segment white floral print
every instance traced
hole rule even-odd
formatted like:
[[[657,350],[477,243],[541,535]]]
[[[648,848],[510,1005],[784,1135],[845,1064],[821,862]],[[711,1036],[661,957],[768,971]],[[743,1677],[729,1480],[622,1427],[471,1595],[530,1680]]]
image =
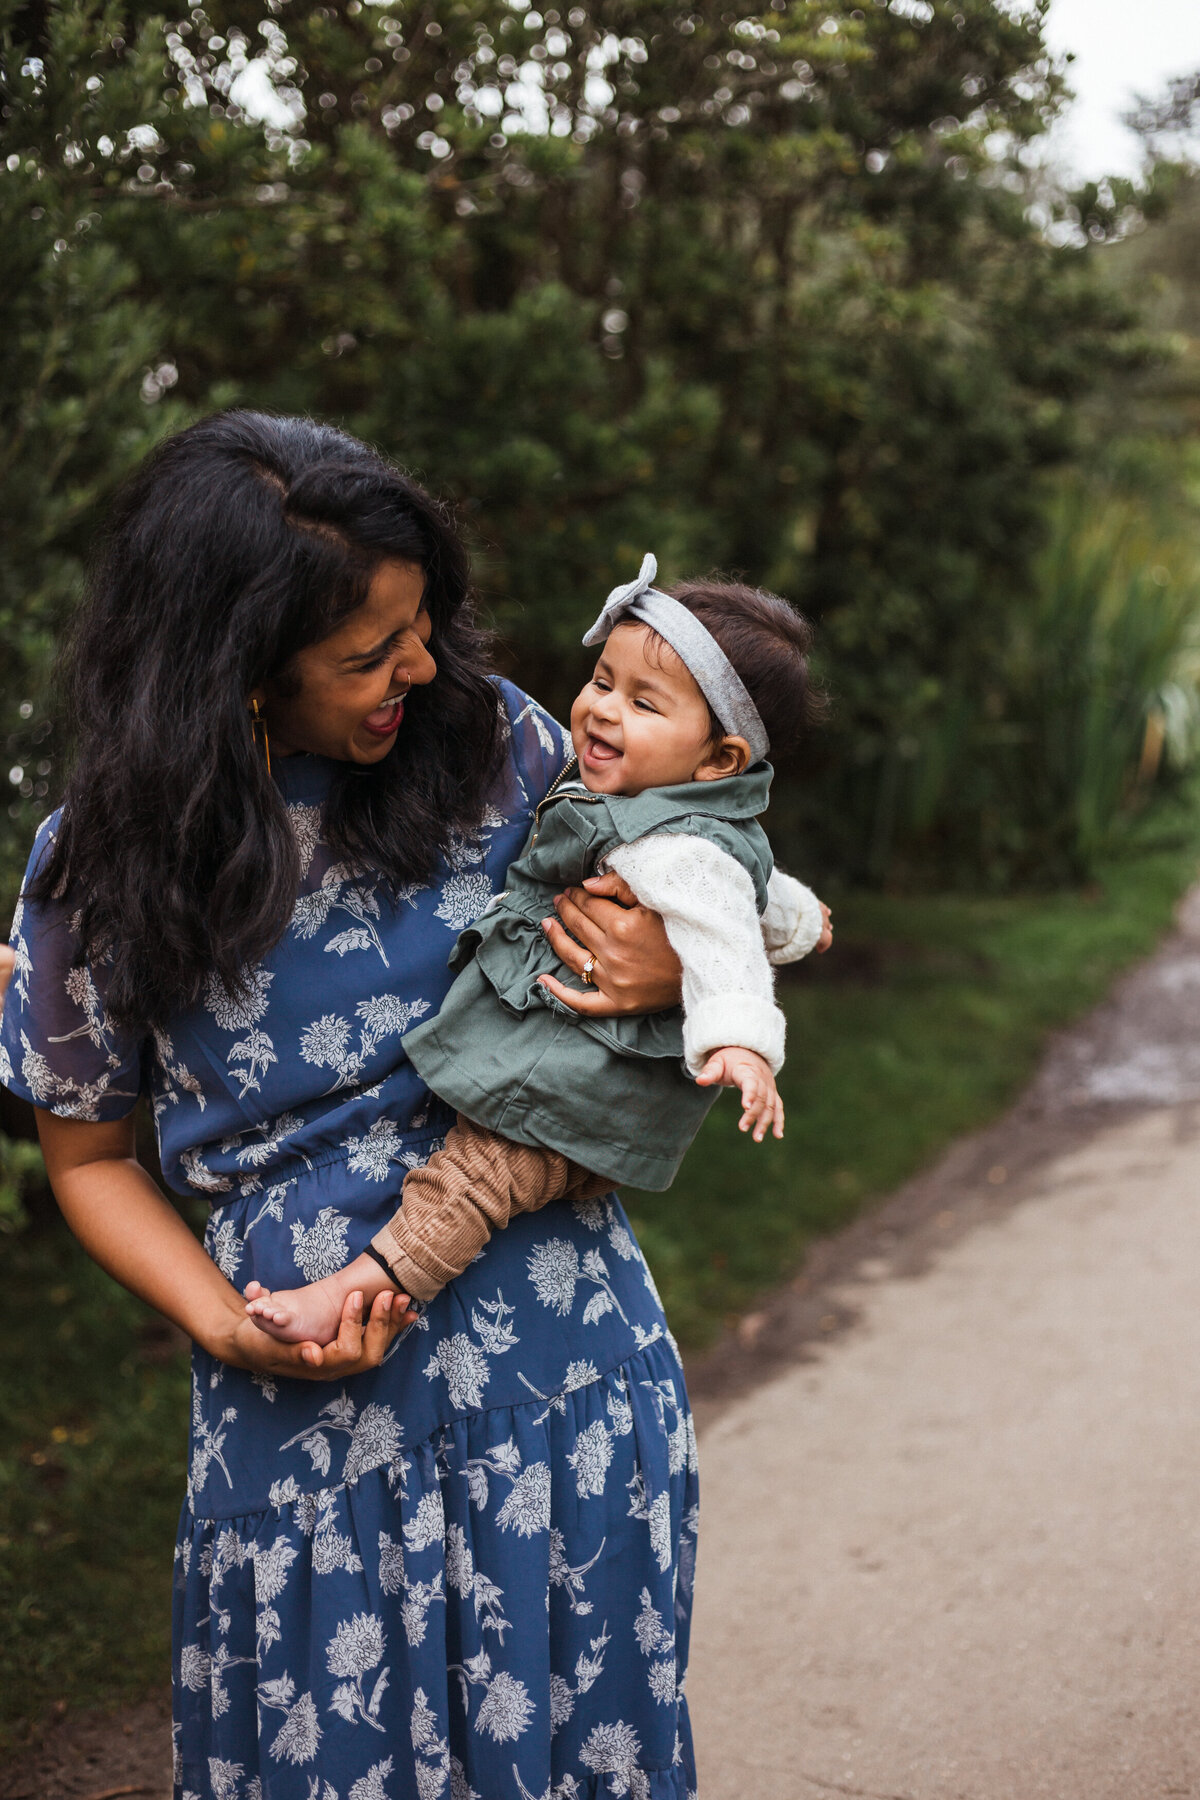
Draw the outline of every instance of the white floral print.
[[[436,1715],[430,1707],[423,1688],[416,1687],[410,1721],[410,1734],[414,1755],[414,1770],[418,1785],[419,1800],[439,1800],[445,1789],[450,1770],[451,1759],[446,1739],[438,1733]]]
[[[350,1438],[341,1473],[342,1484],[350,1484],[370,1470],[386,1467],[403,1480],[405,1467],[401,1452],[401,1428],[392,1410],[378,1403],[368,1403],[360,1413],[344,1391],[321,1407],[317,1422],[280,1445],[283,1451],[298,1442],[311,1459],[313,1469],[323,1476],[329,1473],[332,1462],[331,1432],[347,1433]],[[272,1489],[272,1500],[275,1505],[301,1496],[293,1484],[290,1488],[281,1486]],[[314,1505],[324,1500],[324,1494],[309,1497]]]
[[[447,1584],[450,1589],[473,1601],[476,1618],[484,1631],[495,1631],[502,1645],[505,1631],[512,1628],[502,1609],[503,1589],[476,1567],[462,1527],[454,1522],[447,1526],[444,1546]]]
[[[651,1659],[647,1673],[649,1690],[658,1704],[666,1706],[675,1705],[677,1687],[674,1634],[665,1626],[662,1615],[653,1604],[649,1589],[643,1588],[641,1595],[641,1609],[633,1625],[633,1635],[643,1656]]]
[[[156,1119],[161,1108],[168,1104],[179,1104],[181,1095],[185,1093],[194,1099],[201,1113],[206,1109],[207,1101],[202,1082],[181,1062],[176,1060],[173,1039],[165,1030],[156,1029],[153,1034],[156,1058],[163,1078],[161,1087],[154,1094],[153,1103]]]
[[[524,1683],[506,1670],[493,1671],[490,1655],[484,1650],[460,1664],[450,1664],[450,1671],[459,1675],[463,1705],[469,1717],[471,1708],[468,1683],[481,1686],[484,1691],[473,1722],[475,1730],[488,1735],[497,1742],[515,1741],[527,1729],[536,1708]]]
[[[239,1085],[239,1100],[251,1092],[261,1091],[262,1078],[277,1059],[273,1038],[257,1024],[269,1008],[269,991],[275,973],[259,965],[246,971],[242,988],[232,992],[216,974],[210,974],[205,986],[204,1005],[224,1032],[247,1034],[225,1052],[231,1075]]]
[[[369,1180],[376,1182],[387,1180],[395,1162],[407,1168],[418,1166],[419,1156],[405,1147],[399,1125],[392,1118],[382,1117],[373,1122],[366,1134],[344,1140],[342,1146],[347,1152],[347,1167],[350,1173],[364,1175]]]
[[[618,1796],[630,1794],[637,1800],[644,1800],[649,1794],[649,1780],[638,1766],[641,1745],[636,1731],[624,1721],[597,1724],[589,1734],[580,1751],[580,1758],[585,1766],[596,1773],[610,1776],[609,1792]]]
[[[404,1546],[412,1553],[417,1553],[443,1538],[445,1530],[445,1518],[440,1490],[435,1488],[423,1494],[414,1515],[403,1527]]]
[[[234,1280],[243,1258],[244,1247],[233,1219],[225,1219],[216,1224],[216,1215],[213,1215],[208,1233],[206,1246],[209,1254],[220,1270],[230,1281]]]
[[[550,1526],[549,1579],[551,1586],[563,1588],[571,1611],[578,1616],[587,1616],[593,1611],[593,1603],[585,1598],[584,1578],[601,1558],[607,1540],[602,1538],[599,1548],[588,1561],[573,1567],[567,1559],[565,1536],[558,1527]]]
[[[312,1283],[336,1272],[350,1259],[346,1235],[350,1222],[349,1217],[328,1206],[322,1208],[311,1225],[307,1226],[300,1220],[293,1221],[291,1228],[294,1261],[303,1273],[306,1281]]]
[[[608,1470],[612,1460],[612,1439],[604,1420],[596,1420],[582,1431],[577,1438],[574,1450],[568,1454],[567,1461],[575,1475],[577,1493],[581,1498],[589,1495],[598,1496],[603,1493]]]
[[[490,1367],[480,1347],[466,1333],[458,1332],[439,1342],[426,1367],[426,1377],[431,1380],[440,1375],[446,1380],[450,1405],[456,1409],[477,1408],[482,1404],[484,1389],[490,1379]]]
[[[606,1625],[599,1635],[590,1639],[590,1653],[580,1652],[575,1663],[575,1680],[573,1685],[560,1675],[552,1672],[550,1678],[551,1732],[555,1732],[573,1716],[577,1699],[588,1691],[603,1673],[605,1649],[610,1640]]]
[[[434,915],[454,932],[460,932],[475,922],[487,909],[494,896],[494,891],[486,874],[472,871],[449,875],[443,886],[440,900]]]
[[[385,1730],[378,1717],[382,1699],[388,1685],[389,1669],[385,1666],[375,1678],[369,1699],[365,1695],[363,1679],[381,1663],[386,1642],[381,1621],[375,1614],[360,1613],[340,1622],[326,1649],[326,1660],[329,1673],[342,1679],[331,1698],[330,1707],[351,1724],[358,1719],[380,1731]]]
[[[365,1775],[353,1783],[349,1791],[349,1800],[390,1800],[383,1783],[392,1774],[395,1759],[389,1756],[371,1767]]]
[[[497,1521],[503,1530],[514,1530],[520,1537],[531,1537],[549,1528],[550,1516],[551,1474],[547,1463],[538,1460],[523,1468],[521,1455],[512,1438],[493,1446],[480,1458],[468,1458],[465,1471],[470,1498],[479,1511],[488,1507],[490,1496],[489,1476],[507,1480],[511,1485],[496,1514]]]
[[[583,1324],[594,1324],[614,1309],[624,1319],[624,1313],[608,1280],[608,1270],[599,1252],[589,1248],[581,1258],[575,1245],[568,1240],[556,1238],[538,1245],[528,1259],[528,1273],[541,1303],[564,1317],[572,1310],[580,1281],[594,1284],[597,1290],[588,1300],[583,1310]]]
[[[322,823],[322,811],[320,807],[292,801],[287,808],[289,820],[296,840],[299,862],[299,872],[301,879],[307,876],[320,840]]]
[[[359,1003],[355,1010],[358,1021],[358,1046],[352,1046],[353,1026],[340,1014],[328,1013],[310,1023],[300,1035],[300,1054],[303,1060],[319,1068],[329,1068],[337,1074],[331,1093],[359,1082],[369,1061],[386,1038],[400,1034],[429,1010],[428,1002],[421,1000],[406,1002],[391,994],[381,994]]]
[[[316,1756],[322,1733],[311,1691],[295,1697],[295,1684],[290,1675],[286,1674],[260,1684],[257,1693],[260,1706],[280,1711],[285,1716],[269,1747],[269,1755],[276,1761],[285,1760],[294,1764],[309,1762]]]
[[[388,960],[378,929],[381,912],[376,885],[364,882],[343,864],[333,864],[324,873],[319,887],[301,896],[293,913],[292,928],[298,938],[305,940],[313,938],[326,924],[333,911],[342,911],[354,923],[327,941],[323,948],[342,957],[355,950],[375,950],[386,968]]]

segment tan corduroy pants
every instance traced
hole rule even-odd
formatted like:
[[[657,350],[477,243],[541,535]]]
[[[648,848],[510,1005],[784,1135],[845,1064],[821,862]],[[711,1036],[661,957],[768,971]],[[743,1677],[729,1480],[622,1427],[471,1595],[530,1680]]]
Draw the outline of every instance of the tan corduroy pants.
[[[409,1171],[403,1185],[401,1207],[373,1241],[407,1293],[425,1302],[470,1264],[494,1231],[505,1227],[515,1214],[535,1211],[554,1199],[585,1200],[610,1192],[612,1183],[554,1151],[511,1142],[459,1115],[442,1148],[425,1165]]]

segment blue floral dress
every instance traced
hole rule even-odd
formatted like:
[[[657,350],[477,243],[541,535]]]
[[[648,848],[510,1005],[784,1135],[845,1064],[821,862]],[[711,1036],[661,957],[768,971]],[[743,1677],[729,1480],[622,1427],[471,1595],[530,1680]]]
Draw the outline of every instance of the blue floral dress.
[[[696,1788],[684,1680],[697,1517],[695,1441],[678,1359],[651,1277],[615,1198],[518,1217],[433,1304],[379,1368],[336,1385],[250,1376],[195,1350],[188,1494],[175,1558],[175,1800],[688,1800]],[[433,882],[389,902],[379,884],[334,862],[322,832],[331,765],[302,755],[277,768],[301,852],[302,881],[289,931],[237,997],[212,978],[200,1004],[145,1043],[122,1038],[105,1019],[102,970],[74,966],[71,922],[64,909],[19,905],[11,938],[19,961],[0,1037],[0,1079],[35,1104],[78,1119],[119,1119],[149,1089],[168,1184],[212,1201],[207,1250],[233,1282],[288,1286],[322,1277],[359,1253],[394,1210],[403,1173],[437,1148],[451,1120],[405,1060],[400,1034],[438,1007],[451,981],[445,961],[458,933],[488,904],[566,754],[563,732],[518,690],[500,683],[509,729],[507,776],[478,832],[457,838]]]

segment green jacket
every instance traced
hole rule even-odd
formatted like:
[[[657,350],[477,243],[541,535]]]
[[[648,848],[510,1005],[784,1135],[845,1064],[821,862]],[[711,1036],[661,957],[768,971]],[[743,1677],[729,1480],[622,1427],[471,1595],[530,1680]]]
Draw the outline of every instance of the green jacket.
[[[510,1140],[553,1149],[616,1183],[666,1189],[720,1089],[698,1087],[684,1066],[681,1008],[633,1017],[598,1019],[575,1014],[537,982],[541,973],[565,975],[540,926],[562,888],[581,883],[616,845],[665,832],[705,837],[733,856],[753,879],[760,913],[765,909],[772,854],[756,818],[766,808],[773,771],[761,762],[739,777],[653,789],[634,797],[591,794],[568,768],[540,805],[526,847],[508,870],[506,891],[458,940],[449,962],[459,974],[438,1014],[404,1036],[404,1048],[425,1084],[459,1112]]]

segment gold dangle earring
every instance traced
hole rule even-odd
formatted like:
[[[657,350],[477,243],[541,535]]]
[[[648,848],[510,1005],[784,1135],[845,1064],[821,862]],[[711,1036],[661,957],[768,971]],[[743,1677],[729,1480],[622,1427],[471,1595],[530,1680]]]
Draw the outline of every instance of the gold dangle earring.
[[[260,711],[259,704],[256,698],[252,698],[251,702],[252,718],[252,735],[255,743],[258,744],[260,730],[262,747],[264,751],[268,776],[271,777],[271,762],[268,733],[265,719]]]

